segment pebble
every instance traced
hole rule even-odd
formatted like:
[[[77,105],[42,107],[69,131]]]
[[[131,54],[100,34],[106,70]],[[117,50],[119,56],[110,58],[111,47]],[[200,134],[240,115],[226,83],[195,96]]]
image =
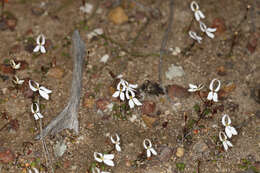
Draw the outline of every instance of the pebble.
[[[128,17],[122,7],[117,7],[113,9],[109,12],[108,17],[108,19],[115,24],[120,24],[124,23],[128,21]]]
[[[61,157],[65,152],[67,148],[66,144],[63,142],[58,142],[54,147],[54,153],[56,157]]]
[[[155,126],[156,121],[157,123],[158,118],[148,116],[148,115],[143,114],[142,117],[143,120],[146,126],[149,126],[147,127],[152,128],[154,126]]]
[[[107,55],[106,53],[105,55],[101,57],[100,62],[106,63],[108,61],[109,57],[108,53]]]
[[[171,148],[167,146],[162,146],[164,147],[159,148],[159,152],[160,151],[158,156],[159,160],[163,162],[168,162],[166,161],[170,160],[171,156],[172,156],[172,152],[173,152]]]
[[[180,98],[187,98],[191,95],[190,94],[187,90],[188,89],[181,87],[183,86],[176,85],[172,84],[174,85],[168,85],[167,88],[167,92],[169,96],[171,99]]]
[[[152,101],[143,101],[142,104],[143,104],[142,107],[142,113],[148,115],[152,114],[152,112],[153,114],[156,108],[156,103]]]
[[[208,151],[208,146],[207,145],[204,141],[200,140],[198,142],[194,144],[193,149],[194,152],[197,153],[202,153],[206,151],[207,149]]]
[[[176,77],[181,77],[185,75],[185,73],[182,67],[180,66],[175,66],[173,63],[168,69],[167,73],[166,71],[165,74],[167,79],[171,80],[175,78]]]
[[[181,157],[184,155],[184,151],[185,151],[183,147],[178,147],[176,152],[176,156],[180,158]]]

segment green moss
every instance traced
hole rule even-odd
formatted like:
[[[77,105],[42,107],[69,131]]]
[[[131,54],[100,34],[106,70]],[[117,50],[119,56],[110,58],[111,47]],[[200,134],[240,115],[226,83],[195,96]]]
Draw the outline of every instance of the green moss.
[[[185,167],[185,164],[183,163],[176,163],[176,166],[179,171],[184,171]]]

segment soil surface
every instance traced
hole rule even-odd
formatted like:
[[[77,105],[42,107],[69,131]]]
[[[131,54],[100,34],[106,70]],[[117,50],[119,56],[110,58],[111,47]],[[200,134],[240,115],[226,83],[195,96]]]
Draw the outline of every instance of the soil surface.
[[[28,172],[32,166],[43,172],[67,173],[90,173],[91,168],[96,166],[105,171],[117,173],[218,173],[257,172],[260,168],[260,63],[259,51],[260,1],[218,0],[202,0],[196,1],[206,18],[201,20],[208,26],[217,28],[214,40],[203,33],[190,8],[191,1],[174,1],[172,25],[166,46],[162,48],[162,83],[158,79],[159,72],[158,67],[162,40],[169,22],[170,8],[170,0],[123,0],[90,0],[86,2],[94,7],[88,14],[79,9],[85,1],[65,0],[34,0],[10,0],[5,3],[3,17],[0,23],[0,167],[0,173]],[[35,122],[30,106],[40,95],[31,92],[28,86],[28,80],[30,79],[51,90],[50,100],[40,99],[40,108],[43,115],[42,123],[44,127],[63,110],[69,98],[72,78],[73,58],[71,51],[71,37],[75,29],[79,30],[89,55],[85,57],[81,103],[79,109],[79,134],[66,130],[44,139],[49,153],[49,159],[45,157],[42,141],[33,139],[40,131],[39,120]],[[119,79],[114,78],[121,74],[126,81],[138,85],[136,96],[143,105],[130,109],[128,103],[112,97]],[[225,151],[219,137],[219,131],[225,131],[221,121],[223,114],[228,114],[232,121],[231,125],[236,128],[238,134],[229,139],[234,146]],[[207,101],[210,82],[215,78],[221,81],[218,102]],[[94,159],[94,152],[115,154],[114,167],[101,164]],[[43,33],[46,39],[45,47],[48,52],[44,54],[32,52],[36,44],[36,37]],[[143,139],[150,139],[158,155],[147,158],[143,143]],[[109,137],[115,133],[119,134],[122,151],[118,153]],[[189,84],[201,84],[205,86],[200,92],[188,93]],[[198,44],[187,34],[191,30],[203,37],[202,43]],[[8,63],[13,59],[23,65],[19,70],[13,70]],[[96,28],[102,28],[103,34],[89,38],[89,34]],[[14,75],[25,80],[24,84],[17,86],[12,81]],[[103,63],[101,58],[106,54],[110,57]],[[57,150],[61,150],[66,145],[64,153],[57,154]],[[175,71],[170,73],[172,67]]]

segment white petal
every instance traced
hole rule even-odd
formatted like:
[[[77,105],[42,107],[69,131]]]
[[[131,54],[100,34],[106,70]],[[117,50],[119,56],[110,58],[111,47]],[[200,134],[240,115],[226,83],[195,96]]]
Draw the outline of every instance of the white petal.
[[[114,158],[114,154],[104,154],[104,159],[112,160]]]
[[[216,32],[217,29],[215,28],[207,28],[207,31],[212,32]]]
[[[199,9],[199,7],[197,3],[198,2],[192,1],[190,5],[190,7],[193,12]]]
[[[129,103],[130,108],[134,108],[134,103],[132,99],[131,100],[130,98]]]
[[[157,155],[157,152],[153,149],[155,148],[152,148],[150,149],[153,155]]]
[[[33,169],[35,173],[39,173],[39,171],[35,168],[31,168]]]
[[[206,31],[206,33],[208,36],[209,37],[212,39],[215,37],[213,33]]]
[[[204,23],[200,21],[200,27],[203,32],[205,32],[207,28],[205,24]]]
[[[100,158],[104,156],[100,153],[94,152],[94,157],[96,161],[101,163],[102,161],[103,160]]]
[[[226,141],[227,145],[231,147],[233,147],[232,143],[230,141]]]
[[[232,132],[230,130],[228,125],[225,129],[226,134],[228,138],[231,138],[232,136]]]
[[[31,80],[29,80],[29,86],[32,91],[37,91],[38,89],[33,86],[32,83],[33,82],[38,88],[39,86],[40,85],[36,82]]]
[[[213,100],[214,102],[218,102],[218,94],[214,92],[213,95]]]
[[[116,143],[112,136],[110,138],[112,143],[115,144]]]
[[[147,151],[147,156],[148,158],[151,157],[151,152],[149,148]]]
[[[29,168],[29,173],[33,173],[32,172]]]
[[[216,87],[215,92],[218,92],[220,89],[221,84],[220,80],[217,80],[216,78],[217,83],[218,81],[218,86]]]
[[[33,52],[38,52],[40,49],[40,45],[38,45],[34,48]]]
[[[42,38],[41,45],[44,45],[45,43],[45,37],[42,33],[41,36]]]
[[[35,112],[34,116],[35,120],[38,120],[39,118],[37,114]]]
[[[200,17],[200,18],[204,19],[205,17],[205,16],[199,9],[198,13]]]
[[[115,98],[119,96],[120,92],[121,91],[116,91],[112,96],[112,97],[116,97]]]
[[[213,93],[214,92],[210,91],[207,97],[208,100],[212,100],[213,98]]]
[[[238,134],[235,128],[231,126],[230,125],[230,129],[233,135],[237,135]]]
[[[121,150],[121,148],[119,144],[114,145],[116,146],[116,149],[119,153]]]
[[[123,92],[121,92],[120,94],[120,98],[123,102],[125,100],[125,96]]]
[[[189,31],[189,36],[194,39],[196,40],[196,36],[197,36],[195,32],[191,31]]]
[[[225,150],[227,151],[228,147],[228,146],[225,140],[223,143],[223,145]]]
[[[92,168],[92,173],[100,173],[100,172],[99,168],[95,167],[96,168]]]
[[[190,92],[195,92],[197,90],[195,89],[191,89],[191,88],[187,90]]]
[[[49,100],[49,96],[45,91],[41,90],[39,90],[39,93],[44,99]]]
[[[189,88],[192,89],[197,89],[198,87],[197,86],[193,84],[189,84]]]
[[[40,90],[42,90],[48,94],[53,92],[52,91],[42,86],[41,85]]]
[[[144,148],[147,149],[153,146],[152,145],[152,144],[150,140],[148,139],[144,139],[143,144]],[[147,145],[148,142],[148,147]]]
[[[46,50],[44,46],[40,46],[41,53],[46,53]]]
[[[129,88],[137,88],[139,86],[136,84],[129,84]]]
[[[41,35],[38,35],[36,42],[39,46],[40,44]]]
[[[112,166],[113,167],[114,166],[114,162],[111,160],[104,160],[104,163],[108,165],[108,166]]]
[[[37,113],[37,115],[39,118],[43,118],[43,115],[41,113]]]
[[[200,21],[200,17],[198,12],[197,10],[194,14],[196,20],[199,21]]]
[[[215,83],[216,79],[213,79],[210,84],[209,88],[212,92],[213,91],[214,81]]]
[[[132,99],[134,103],[138,106],[141,106],[143,104],[136,98],[134,98]]]
[[[224,114],[222,118],[222,122],[223,126],[226,126],[226,120],[227,114]]]

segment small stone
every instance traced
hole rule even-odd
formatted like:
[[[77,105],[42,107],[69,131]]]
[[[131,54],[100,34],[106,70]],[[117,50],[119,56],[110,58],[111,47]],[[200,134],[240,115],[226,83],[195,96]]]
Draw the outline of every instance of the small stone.
[[[226,31],[226,27],[225,22],[223,18],[215,18],[213,21],[212,27],[210,28],[215,28],[218,30],[215,32],[221,34]]]
[[[228,84],[221,89],[226,93],[226,94],[231,92],[235,90],[236,86],[233,82],[232,82]]]
[[[131,167],[131,161],[127,160],[126,160],[125,164],[127,167]]]
[[[167,146],[164,146],[159,148],[159,153],[158,157],[160,161],[165,162],[169,161],[173,153],[172,149],[171,148]]]
[[[106,53],[102,58],[101,56],[100,62],[106,63],[108,61],[109,57],[108,53],[107,55]]]
[[[157,123],[158,118],[152,117],[149,116],[144,114],[143,116],[142,114],[142,118],[146,126],[149,126],[147,127],[152,128],[154,125],[155,127],[156,121]]]
[[[33,7],[31,10],[33,15],[38,16],[42,16],[40,15],[44,14],[44,12],[45,12],[43,8],[37,7]]]
[[[175,66],[173,63],[168,69],[167,73],[166,71],[165,74],[167,79],[171,80],[175,78],[176,77],[183,77],[181,76],[185,75],[185,73],[182,67],[180,66]]]
[[[61,68],[56,66],[57,67],[54,67],[48,70],[47,75],[47,76],[57,79],[61,79],[64,75],[64,69]]]
[[[9,149],[1,149],[0,152],[0,162],[1,162],[5,164],[9,163],[15,160],[15,154]]]
[[[217,74],[220,76],[225,76],[226,75],[226,71],[224,66],[221,66],[217,68]]]
[[[188,89],[181,87],[183,86],[175,85],[168,85],[167,88],[167,92],[170,98],[174,100],[176,98],[187,98],[191,95],[190,94],[187,90]]]
[[[65,152],[67,148],[66,144],[63,142],[62,143],[58,142],[54,147],[54,153],[56,157],[61,157]]]
[[[156,108],[156,106],[155,102],[151,101],[143,101],[142,104],[143,104],[142,107],[142,113],[148,115],[152,114],[152,112],[153,114]]]
[[[258,43],[259,34],[257,33],[252,33],[249,38],[248,41],[247,48],[251,54],[254,53]]]
[[[208,146],[207,145],[204,141],[200,140],[198,142],[194,144],[193,149],[193,151],[196,153],[200,153],[198,154],[205,152],[207,149],[208,151]]]
[[[113,9],[109,12],[108,16],[109,20],[116,24],[120,24],[124,23],[128,21],[128,17],[124,11],[122,7],[117,7]]]
[[[107,107],[107,106],[109,103],[110,102],[106,99],[98,99],[96,102],[96,104],[97,108],[101,110],[102,111],[104,111]]]
[[[181,157],[184,155],[184,151],[185,151],[183,147],[178,147],[176,152],[176,156],[180,158]]]

